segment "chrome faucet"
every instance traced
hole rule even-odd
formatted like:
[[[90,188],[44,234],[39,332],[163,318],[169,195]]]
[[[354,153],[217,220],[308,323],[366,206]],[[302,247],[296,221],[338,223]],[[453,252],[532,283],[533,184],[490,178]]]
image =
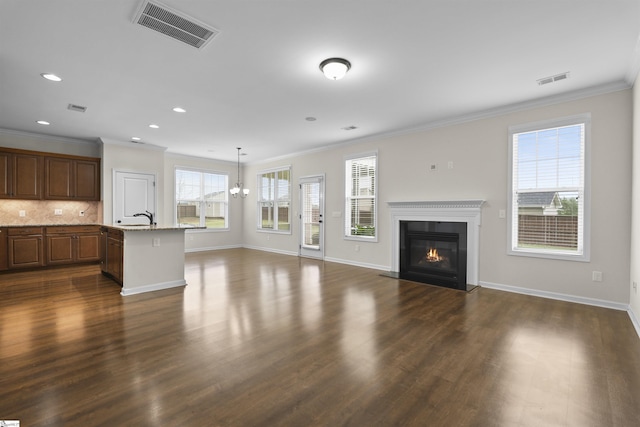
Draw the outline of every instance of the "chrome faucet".
[[[151,212],[147,211],[144,212],[146,213],[139,213],[133,214],[133,218],[134,217],[144,216],[148,218],[150,222],[150,226],[154,225],[154,220],[153,215]]]

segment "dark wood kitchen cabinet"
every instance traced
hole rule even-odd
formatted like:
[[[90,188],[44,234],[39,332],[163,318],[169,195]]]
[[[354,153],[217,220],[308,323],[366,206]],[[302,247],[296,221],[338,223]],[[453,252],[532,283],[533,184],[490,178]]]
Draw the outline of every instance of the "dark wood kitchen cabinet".
[[[32,267],[40,267],[45,265],[43,235],[43,231],[42,227],[18,227],[8,229],[8,266],[10,269]]]
[[[104,250],[101,267],[104,274],[110,277],[122,286],[123,282],[123,250],[124,236],[122,231],[104,227],[101,231],[103,235]]]
[[[8,237],[7,233],[8,229],[6,228],[0,228],[0,271],[8,270]]]
[[[44,161],[45,188],[44,195],[44,199],[57,200],[79,200],[96,201],[100,200],[100,187],[99,183],[100,163],[98,159],[77,159],[73,158],[45,156]]]
[[[100,241],[99,226],[88,226],[54,226],[46,228],[46,251],[47,265],[66,264],[96,261],[100,260]]]
[[[43,157],[39,155],[25,152],[15,151],[3,151],[0,151],[0,198],[31,199],[42,199],[43,161]]]

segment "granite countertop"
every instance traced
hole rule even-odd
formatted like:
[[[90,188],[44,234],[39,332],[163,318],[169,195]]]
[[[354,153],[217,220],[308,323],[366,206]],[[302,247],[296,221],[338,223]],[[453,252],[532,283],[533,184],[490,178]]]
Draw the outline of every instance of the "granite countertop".
[[[146,225],[106,225],[104,226],[127,231],[151,231],[174,230],[201,229],[206,229],[206,227],[192,226],[186,226],[164,225],[152,225],[154,226]]]
[[[147,231],[170,230],[202,229],[206,229],[206,227],[192,226],[159,225],[150,226],[148,225],[112,225],[92,223],[74,224],[59,224],[10,224],[4,225],[0,224],[0,227],[13,228],[40,227],[72,226],[96,226],[109,227],[126,231]]]
[[[102,224],[94,223],[49,223],[45,224],[0,224],[0,227],[7,228],[33,227],[44,227],[67,226],[102,226]]]

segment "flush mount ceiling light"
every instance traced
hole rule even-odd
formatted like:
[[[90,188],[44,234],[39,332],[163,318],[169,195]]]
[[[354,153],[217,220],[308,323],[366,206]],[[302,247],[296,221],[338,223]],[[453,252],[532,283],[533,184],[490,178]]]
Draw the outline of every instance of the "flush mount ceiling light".
[[[320,69],[327,78],[331,80],[338,80],[343,78],[351,67],[350,61],[342,58],[330,58],[321,62],[319,66]]]
[[[179,107],[175,107],[172,110],[175,112],[180,113],[184,113],[187,111],[183,108]]]
[[[50,122],[42,120],[39,120],[35,123],[42,125],[50,125]]]
[[[157,129],[160,127],[156,124],[151,124],[150,123],[149,128]]]
[[[246,188],[243,188],[243,184],[240,180],[240,152],[241,148],[237,146],[238,154],[237,169],[238,173],[237,177],[237,181],[234,187],[229,190],[231,194],[236,199],[240,193],[241,198],[245,198],[249,195],[250,190]]]
[[[42,73],[41,76],[46,79],[51,81],[58,82],[62,81],[62,78],[52,73]]]

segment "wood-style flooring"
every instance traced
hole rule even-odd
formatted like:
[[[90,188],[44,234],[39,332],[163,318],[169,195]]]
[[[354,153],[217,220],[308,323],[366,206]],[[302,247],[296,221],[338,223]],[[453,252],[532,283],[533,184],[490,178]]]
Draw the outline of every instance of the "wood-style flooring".
[[[640,341],[626,312],[477,288],[469,293],[383,277],[375,270],[245,249],[233,249],[185,255],[187,287],[122,297],[118,285],[101,275],[97,265],[0,275],[0,419],[21,420],[21,426],[568,426],[640,426]]]

